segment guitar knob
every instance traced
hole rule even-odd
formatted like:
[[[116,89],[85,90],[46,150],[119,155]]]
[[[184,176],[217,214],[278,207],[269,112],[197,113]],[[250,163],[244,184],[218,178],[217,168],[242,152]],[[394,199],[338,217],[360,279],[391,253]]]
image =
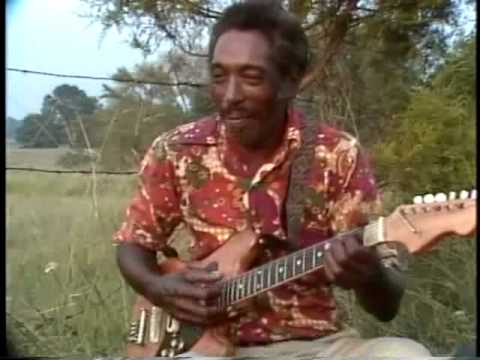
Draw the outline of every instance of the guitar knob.
[[[456,198],[456,193],[454,192],[449,192],[449,200],[455,200]]]
[[[167,357],[169,352],[168,351],[167,349],[163,349],[162,351],[161,349],[160,356],[163,357]]]
[[[471,199],[476,199],[477,197],[477,190],[475,189],[471,191],[470,196]]]
[[[173,358],[175,355],[175,351],[174,349],[170,349],[168,352],[168,355],[166,355],[170,358]]]
[[[180,340],[177,345],[177,349],[179,352],[183,350],[185,345],[183,341]]]
[[[432,194],[426,194],[423,198],[423,202],[427,204],[433,203],[435,200],[435,196]]]
[[[439,193],[435,195],[435,202],[443,202],[447,201],[447,197],[446,194],[442,193]]]
[[[460,199],[465,200],[469,198],[469,194],[468,191],[462,190],[460,193]]]
[[[422,196],[415,196],[413,199],[413,203],[416,204],[421,204],[423,203],[423,199]]]

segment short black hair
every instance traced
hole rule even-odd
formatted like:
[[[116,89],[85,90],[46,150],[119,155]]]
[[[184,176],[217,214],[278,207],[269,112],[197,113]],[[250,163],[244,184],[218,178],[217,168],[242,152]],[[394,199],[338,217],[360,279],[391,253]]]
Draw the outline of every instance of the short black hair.
[[[211,63],[216,44],[221,35],[230,30],[242,30],[246,31],[255,30],[260,32],[270,41],[272,48],[272,59],[273,63],[281,74],[286,74],[301,78],[305,73],[308,67],[310,58],[308,39],[298,19],[292,14],[282,8],[278,0],[248,0],[228,6],[212,29],[209,45],[209,60]]]

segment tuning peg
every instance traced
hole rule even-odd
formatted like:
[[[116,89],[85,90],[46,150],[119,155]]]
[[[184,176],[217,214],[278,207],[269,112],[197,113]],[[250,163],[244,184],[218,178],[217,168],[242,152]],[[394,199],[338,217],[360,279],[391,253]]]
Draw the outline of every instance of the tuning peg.
[[[443,202],[447,201],[447,197],[446,194],[442,193],[439,193],[435,195],[435,201],[438,202]]]
[[[423,196],[423,202],[427,204],[433,203],[435,200],[435,196],[432,194],[427,194]]]
[[[462,190],[460,193],[460,199],[465,200],[469,198],[469,194],[468,191]]]
[[[470,194],[470,198],[472,199],[476,199],[477,197],[477,190],[475,189],[473,189]]]
[[[449,200],[455,200],[457,195],[456,192],[449,192]]]
[[[417,197],[416,195],[413,199],[413,203],[416,204],[422,204],[423,202],[423,197],[419,195]]]

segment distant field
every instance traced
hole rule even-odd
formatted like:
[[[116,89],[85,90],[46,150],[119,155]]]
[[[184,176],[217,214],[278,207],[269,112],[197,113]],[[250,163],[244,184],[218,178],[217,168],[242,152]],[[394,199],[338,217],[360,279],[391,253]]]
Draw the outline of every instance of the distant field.
[[[56,163],[60,157],[68,151],[68,148],[28,149],[23,149],[12,143],[8,143],[6,149],[6,163],[7,167],[29,167],[53,169],[59,169],[59,167]]]
[[[7,329],[21,356],[56,356],[76,354],[101,355],[122,353],[132,301],[134,294],[122,280],[115,263],[111,237],[120,224],[126,206],[135,187],[136,176],[98,176],[94,188],[92,176],[84,175],[8,172],[6,181],[7,199],[6,209],[7,297]],[[364,313],[355,303],[351,292],[338,291],[342,317],[366,336],[392,335],[409,337],[424,343],[437,355],[449,353],[460,343],[473,340],[476,332],[476,239],[460,239],[450,238],[429,255],[415,259],[409,271],[408,289],[399,314],[391,323],[380,323]],[[51,168],[62,149],[45,150],[9,149],[7,153],[7,164],[11,166],[29,166]],[[394,205],[394,199],[389,199],[389,209]],[[178,238],[186,244],[184,235]]]

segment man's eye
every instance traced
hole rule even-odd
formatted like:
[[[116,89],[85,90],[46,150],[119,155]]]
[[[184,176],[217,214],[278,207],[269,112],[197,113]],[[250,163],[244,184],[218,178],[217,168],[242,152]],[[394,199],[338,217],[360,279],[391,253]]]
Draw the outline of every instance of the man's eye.
[[[242,77],[250,83],[254,84],[258,84],[262,82],[263,82],[264,78],[263,75],[256,73],[247,73]]]
[[[220,81],[224,79],[224,74],[222,73],[213,73],[211,76],[214,81]]]

